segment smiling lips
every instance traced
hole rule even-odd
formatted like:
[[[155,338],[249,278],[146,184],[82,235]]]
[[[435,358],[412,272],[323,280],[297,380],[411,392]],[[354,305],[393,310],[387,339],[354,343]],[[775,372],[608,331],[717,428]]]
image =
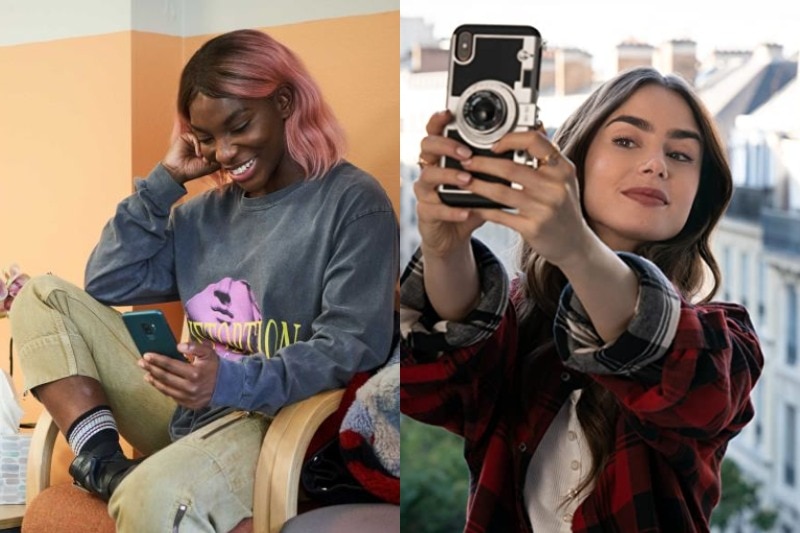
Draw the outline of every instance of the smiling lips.
[[[664,192],[654,188],[639,187],[635,188],[631,188],[623,191],[622,194],[639,203],[642,205],[649,207],[656,207],[669,205],[668,198]]]
[[[237,167],[230,168],[226,169],[232,174],[235,175],[239,175],[243,173],[251,167],[254,163],[254,159],[250,159],[243,164]]]
[[[252,158],[237,166],[233,167],[225,167],[225,170],[232,180],[239,182],[243,182],[250,178],[253,172],[253,168],[255,163],[255,158]]]

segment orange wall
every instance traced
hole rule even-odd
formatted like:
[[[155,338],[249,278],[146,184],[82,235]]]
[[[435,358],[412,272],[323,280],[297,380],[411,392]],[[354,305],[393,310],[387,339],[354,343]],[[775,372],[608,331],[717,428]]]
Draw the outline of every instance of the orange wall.
[[[144,175],[162,158],[171,132],[178,79],[183,64],[208,36],[184,38],[131,31],[0,48],[0,160],[0,268],[15,261],[29,274],[52,272],[82,286],[84,264],[106,220],[111,216],[117,203],[132,190],[132,176]],[[262,28],[297,52],[322,87],[323,93],[344,125],[349,141],[348,159],[379,178],[399,210],[399,71],[398,67],[399,11],[386,13],[338,18],[267,28]],[[0,368],[8,370],[8,320],[0,320]],[[29,396],[23,400],[27,421],[38,416],[39,404]]]
[[[130,34],[108,35],[0,48],[0,157],[4,163],[0,175],[0,226],[4,235],[0,241],[0,266],[15,259],[28,272],[53,272],[79,283],[82,279],[83,263],[99,233],[102,224],[112,211],[114,203],[129,190],[128,181],[120,178],[130,172],[131,114],[130,104],[131,78],[129,63],[119,60],[130,56]]]
[[[121,59],[130,57],[130,34],[116,34],[6,47],[0,47],[0,156],[3,162],[0,181],[0,268],[16,261],[27,273],[36,274],[50,271],[78,284],[82,283],[85,261],[106,219],[112,214],[115,203],[130,191],[129,178],[131,162],[131,74],[129,62]],[[0,320],[0,367],[8,369],[8,320]],[[27,414],[39,408],[29,396],[24,402]]]
[[[170,137],[173,121],[179,74],[184,63],[183,56],[183,39],[179,37],[140,32],[131,32],[132,43],[131,52],[131,61],[132,81],[131,91],[132,125],[131,166],[128,176],[146,176],[163,156]]]

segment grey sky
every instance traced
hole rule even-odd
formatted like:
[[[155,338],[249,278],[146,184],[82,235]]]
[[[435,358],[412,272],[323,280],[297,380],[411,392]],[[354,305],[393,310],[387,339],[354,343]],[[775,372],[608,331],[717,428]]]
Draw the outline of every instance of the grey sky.
[[[405,17],[422,17],[435,25],[434,30],[437,36],[447,38],[455,27],[463,23],[529,24],[538,28],[547,42],[554,47],[572,46],[586,50],[594,56],[596,70],[608,69],[616,46],[623,40],[630,38],[656,46],[669,39],[690,38],[697,42],[698,57],[702,60],[714,49],[750,49],[764,41],[782,44],[787,55],[800,49],[800,3],[783,0],[759,0],[753,3],[728,3],[703,0],[666,0],[661,2],[628,0],[401,0],[401,15]]]

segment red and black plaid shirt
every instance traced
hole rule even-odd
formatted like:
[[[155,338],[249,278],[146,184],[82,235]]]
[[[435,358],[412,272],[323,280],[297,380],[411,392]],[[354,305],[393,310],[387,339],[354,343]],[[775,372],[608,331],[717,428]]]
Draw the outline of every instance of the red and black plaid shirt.
[[[518,323],[514,305],[509,305],[507,277],[498,262],[477,240],[473,244],[481,276],[482,300],[476,309],[461,323],[440,321],[424,295],[421,257],[417,253],[403,274],[401,290],[401,326],[404,344],[401,371],[401,411],[422,422],[443,427],[463,437],[470,478],[466,533],[532,531],[522,494],[530,459],[555,416],[572,391],[594,380],[616,395],[621,411],[615,430],[615,446],[591,493],[573,514],[573,532],[657,532],[674,533],[708,531],[710,514],[720,498],[720,464],[728,443],[754,415],[749,396],[764,363],[759,344],[745,308],[729,304],[692,305],[681,300],[657,266],[635,255],[619,254],[638,275],[640,283],[637,311],[626,332],[612,344],[604,346],[570,287],[565,288],[554,326],[554,347],[532,361],[518,352]],[[520,296],[512,290],[512,301]],[[524,372],[530,379],[519,379]]]

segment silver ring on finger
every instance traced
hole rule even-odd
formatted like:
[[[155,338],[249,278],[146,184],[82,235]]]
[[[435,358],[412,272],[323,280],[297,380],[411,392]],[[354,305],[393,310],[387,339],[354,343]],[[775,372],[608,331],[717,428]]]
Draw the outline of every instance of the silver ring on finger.
[[[523,163],[531,168],[535,171],[540,167],[540,160],[536,157],[531,155],[530,153],[526,152],[526,157]]]

